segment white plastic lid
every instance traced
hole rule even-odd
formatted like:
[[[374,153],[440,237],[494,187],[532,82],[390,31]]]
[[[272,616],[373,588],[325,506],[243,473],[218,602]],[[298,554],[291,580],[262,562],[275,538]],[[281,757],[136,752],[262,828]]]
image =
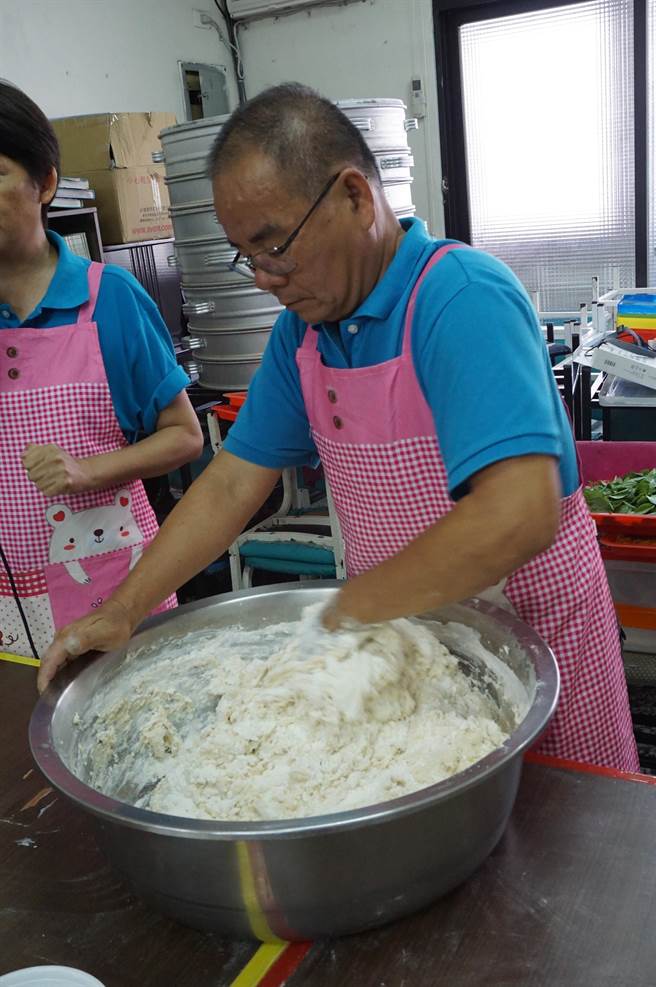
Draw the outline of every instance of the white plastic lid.
[[[599,394],[599,403],[602,407],[609,406],[638,407],[656,407],[656,390],[610,374],[606,379]]]
[[[9,973],[0,977],[0,987],[105,987],[98,979],[78,969],[60,966],[48,965],[20,969]]]

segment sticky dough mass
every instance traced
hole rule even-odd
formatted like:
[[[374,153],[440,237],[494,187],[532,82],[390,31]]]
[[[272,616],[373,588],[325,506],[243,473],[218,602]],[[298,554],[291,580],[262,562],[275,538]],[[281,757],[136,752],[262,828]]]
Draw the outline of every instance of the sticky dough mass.
[[[130,655],[115,677],[95,693],[88,709],[80,712],[75,772],[100,791],[158,812],[204,819],[251,821],[312,816],[370,805],[421,789],[462,770],[502,744],[508,734],[500,725],[497,705],[460,668],[457,660],[423,623],[401,619],[330,635],[321,631],[316,605],[306,608],[300,621],[251,631],[233,627],[193,633],[158,645],[155,653],[140,650]],[[516,722],[524,710],[515,708]]]

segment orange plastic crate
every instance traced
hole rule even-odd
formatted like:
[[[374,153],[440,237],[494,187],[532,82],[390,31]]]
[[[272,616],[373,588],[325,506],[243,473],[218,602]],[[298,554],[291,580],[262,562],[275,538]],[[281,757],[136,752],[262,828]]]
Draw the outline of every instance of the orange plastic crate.
[[[226,421],[235,421],[239,410],[245,402],[247,395],[246,391],[238,392],[225,392],[224,397],[228,399],[228,404],[219,403],[212,407],[212,412],[220,419]]]
[[[616,603],[615,607],[618,618],[622,626],[646,630],[656,630],[656,609],[648,608],[625,604]]]

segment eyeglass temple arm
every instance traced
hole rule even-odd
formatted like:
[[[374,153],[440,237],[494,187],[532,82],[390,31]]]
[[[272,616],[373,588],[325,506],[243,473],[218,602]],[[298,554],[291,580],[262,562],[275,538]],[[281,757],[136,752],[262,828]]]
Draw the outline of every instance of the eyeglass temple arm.
[[[301,230],[315,210],[316,210],[328,193],[339,177],[341,173],[341,171],[333,175],[316,200],[309,209],[295,230],[290,235],[284,243],[275,249],[276,255],[280,255],[286,251],[299,234]]]

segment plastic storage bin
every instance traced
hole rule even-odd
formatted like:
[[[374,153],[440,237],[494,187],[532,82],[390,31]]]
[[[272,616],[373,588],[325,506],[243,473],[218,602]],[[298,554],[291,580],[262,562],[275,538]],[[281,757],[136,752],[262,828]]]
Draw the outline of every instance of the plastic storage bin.
[[[605,558],[604,562],[610,588],[618,617],[626,634],[625,649],[639,652],[656,653],[656,564],[650,563]]]
[[[656,389],[649,388],[609,374],[602,386],[599,396],[599,404],[602,410],[604,441],[656,441]]]
[[[656,468],[656,442],[633,442],[579,441],[577,447],[583,485],[587,486],[599,482],[606,482],[628,473]],[[647,515],[599,513],[591,513],[601,534],[613,534],[619,537],[626,536],[650,538],[656,537],[656,515]]]
[[[656,516],[607,514],[592,514],[596,523],[603,557],[618,618],[626,634],[625,649],[631,651],[656,653]],[[656,442],[591,442],[577,442],[583,485],[602,482],[627,473],[656,467]]]
[[[605,564],[607,575],[613,598],[616,603],[631,605],[654,610],[656,615],[656,564],[643,562],[620,560],[611,560],[605,559]]]

